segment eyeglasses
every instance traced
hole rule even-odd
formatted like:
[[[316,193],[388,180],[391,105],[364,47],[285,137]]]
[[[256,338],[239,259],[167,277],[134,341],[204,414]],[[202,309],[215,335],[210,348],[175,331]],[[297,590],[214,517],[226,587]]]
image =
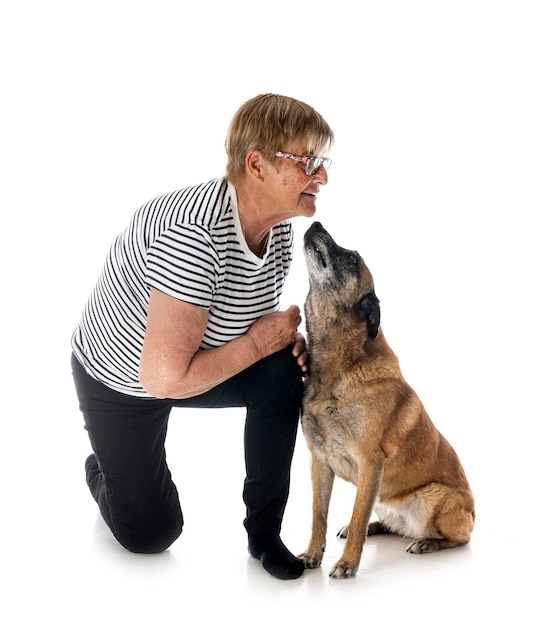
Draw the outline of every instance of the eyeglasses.
[[[300,156],[285,152],[279,151],[274,155],[277,157],[289,159],[300,162],[305,163],[305,170],[307,175],[310,176],[314,175],[322,165],[328,171],[332,162],[330,158],[310,156]]]

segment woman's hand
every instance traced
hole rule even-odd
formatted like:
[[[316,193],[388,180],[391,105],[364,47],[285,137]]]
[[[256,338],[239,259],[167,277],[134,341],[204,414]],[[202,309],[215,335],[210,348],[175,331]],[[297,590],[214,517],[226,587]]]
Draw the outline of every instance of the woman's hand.
[[[266,357],[285,348],[296,341],[297,329],[302,320],[299,307],[295,305],[291,305],[286,311],[282,311],[266,314],[257,320],[250,328],[246,335],[251,338],[257,348],[260,358]]]
[[[307,375],[309,372],[309,355],[307,349],[305,337],[299,332],[296,332],[294,339],[293,354],[297,359],[297,362],[303,373]]]

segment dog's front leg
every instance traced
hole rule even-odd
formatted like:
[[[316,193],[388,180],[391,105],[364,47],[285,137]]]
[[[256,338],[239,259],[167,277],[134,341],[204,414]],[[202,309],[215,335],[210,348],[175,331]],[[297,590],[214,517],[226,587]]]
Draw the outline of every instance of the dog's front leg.
[[[368,525],[381,479],[383,463],[382,459],[369,459],[361,454],[359,465],[359,474],[357,482],[357,488],[352,517],[349,524],[346,542],[341,559],[335,564],[330,572],[330,576],[334,578],[353,578],[357,572],[364,543],[366,539]]]
[[[312,525],[311,538],[307,550],[299,556],[307,568],[318,568],[321,564],[326,544],[327,521],[329,506],[335,475],[330,466],[315,453],[312,451],[311,460],[311,477],[313,494],[312,509]]]

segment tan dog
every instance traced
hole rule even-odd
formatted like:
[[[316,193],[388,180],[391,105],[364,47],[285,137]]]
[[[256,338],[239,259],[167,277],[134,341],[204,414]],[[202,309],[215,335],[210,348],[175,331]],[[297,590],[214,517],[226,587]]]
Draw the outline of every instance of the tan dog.
[[[311,455],[311,470],[313,493],[313,511],[312,534],[308,549],[300,557],[308,568],[320,567],[325,547],[329,503],[335,475],[357,486],[351,522],[337,534],[347,538],[342,556],[329,573],[333,578],[348,578],[356,575],[366,536],[379,533],[394,533],[415,539],[406,547],[410,553],[425,553],[469,543],[475,517],[473,496],[461,464],[454,450],[433,424],[417,395],[402,376],[397,358],[388,345],[379,327],[380,311],[371,274],[358,253],[339,247],[321,224],[315,222],[305,234],[304,249],[309,276],[310,288],[305,305],[307,337],[310,354],[310,374],[307,379],[303,406],[302,427]],[[380,521],[369,523],[373,510]]]

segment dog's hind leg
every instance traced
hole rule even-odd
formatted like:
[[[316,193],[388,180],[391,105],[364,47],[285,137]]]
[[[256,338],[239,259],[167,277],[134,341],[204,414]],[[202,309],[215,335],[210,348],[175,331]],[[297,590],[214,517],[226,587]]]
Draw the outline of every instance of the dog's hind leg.
[[[468,542],[462,542],[454,540],[442,539],[435,539],[427,537],[425,538],[418,539],[412,542],[407,546],[406,551],[409,553],[419,554],[435,552],[442,549],[446,549],[456,547],[463,545]]]
[[[472,498],[467,496],[456,502],[455,496],[453,506],[447,506],[435,516],[430,525],[427,536],[417,539],[408,545],[407,552],[417,554],[434,552],[440,550],[461,546],[468,543],[473,529],[475,516]]]
[[[394,534],[392,530],[383,524],[379,521],[374,521],[369,524],[367,530],[367,536],[382,534]],[[349,525],[347,524],[340,529],[337,533],[337,537],[342,539],[346,539],[348,535]]]
[[[368,536],[382,534],[394,534],[392,530],[379,521],[373,521],[368,525],[367,534]]]

